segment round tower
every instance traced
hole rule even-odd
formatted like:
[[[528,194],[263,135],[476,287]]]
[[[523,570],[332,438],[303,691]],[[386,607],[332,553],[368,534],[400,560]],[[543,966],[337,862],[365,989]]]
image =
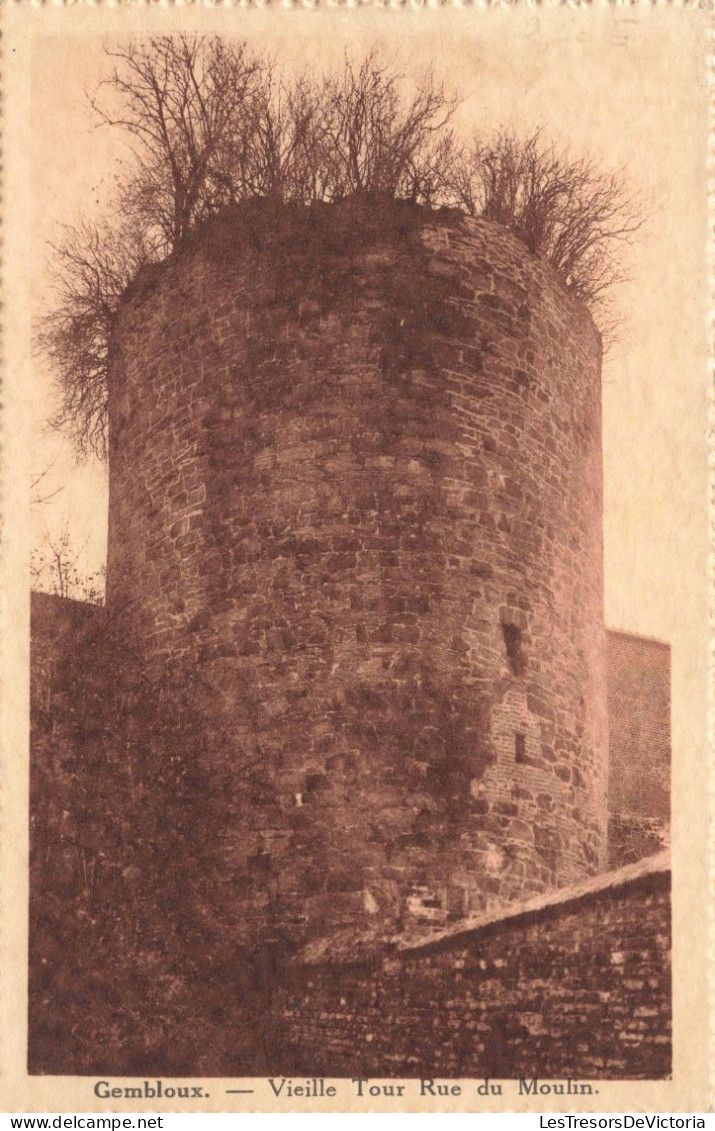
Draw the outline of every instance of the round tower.
[[[208,754],[234,792],[235,818],[225,836],[226,868],[236,900],[296,937],[386,920],[398,925],[465,914],[584,878],[603,867],[607,752],[603,613],[600,340],[588,313],[518,241],[493,223],[397,203],[348,202],[340,205],[283,206],[255,203],[217,217],[182,252],[139,278],[121,304],[111,348],[108,603],[120,612],[143,650],[147,677],[160,683],[167,666],[181,661],[206,729]]]

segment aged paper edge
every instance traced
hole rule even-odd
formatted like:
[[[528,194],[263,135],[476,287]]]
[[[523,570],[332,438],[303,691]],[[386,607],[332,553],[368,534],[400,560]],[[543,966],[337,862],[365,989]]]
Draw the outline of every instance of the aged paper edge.
[[[126,31],[129,18],[158,27],[167,15],[214,19],[226,8],[277,8],[279,4],[254,0],[221,0],[220,6],[203,0],[187,0],[186,5],[160,1],[158,5],[102,3],[38,3],[33,0],[17,0],[4,8],[3,89],[3,148],[5,171],[3,179],[3,301],[2,348],[4,379],[2,438],[2,514],[5,520],[2,554],[2,718],[0,722],[3,754],[2,833],[2,905],[5,912],[0,943],[5,988],[1,1000],[3,1031],[0,1061],[0,1094],[7,1111],[188,1111],[182,1106],[158,1108],[132,1101],[99,1104],[92,1098],[91,1077],[30,1077],[25,1073],[26,1013],[27,795],[27,680],[29,628],[29,598],[22,583],[28,552],[27,529],[12,516],[24,515],[28,461],[17,439],[26,425],[31,407],[21,392],[22,374],[30,358],[15,351],[14,343],[29,339],[29,310],[23,304],[28,272],[22,257],[22,236],[27,227],[30,206],[24,189],[29,182],[23,115],[7,111],[10,106],[28,102],[29,73],[7,67],[8,53],[27,50],[30,37],[38,32],[18,28],[18,16],[32,23],[45,18],[59,34],[58,15],[75,31],[101,13]],[[713,852],[715,848],[715,791],[711,780],[715,747],[715,711],[712,677],[715,672],[715,644],[712,639],[709,652],[710,700],[708,723],[710,763],[709,807],[710,813],[708,983],[711,997],[708,1054],[710,1080],[690,1081],[685,1093],[675,1081],[603,1081],[600,1094],[563,1107],[562,1111],[709,1111],[715,1078],[715,1053],[712,1040],[715,993],[712,964],[715,933]],[[317,4],[284,0],[279,10],[331,7],[413,10],[512,8],[512,4],[417,2]],[[467,1102],[424,1104],[410,1097],[408,1102],[348,1107],[341,1103],[320,1108],[326,1111],[475,1111]],[[230,1106],[218,1099],[218,1079],[204,1081],[216,1098],[198,1111],[285,1111],[306,1110],[284,1102],[265,1104],[257,1099]],[[715,396],[709,396],[711,578],[715,558]],[[478,1111],[554,1111],[554,1100],[535,1101],[525,1108],[506,1099],[498,1106],[482,1105]],[[715,223],[713,116],[715,97],[710,98],[710,222]],[[710,272],[710,332],[715,324],[715,276],[712,238],[707,249]],[[695,921],[704,915],[701,890],[691,890],[687,903]],[[668,7],[713,11],[710,4],[687,0]],[[599,8],[634,7],[628,0],[601,0]],[[711,624],[715,621],[715,583],[708,586]],[[518,7],[550,7],[545,1],[522,0]],[[636,0],[641,5],[659,7],[657,0]],[[568,7],[590,7],[577,1]]]

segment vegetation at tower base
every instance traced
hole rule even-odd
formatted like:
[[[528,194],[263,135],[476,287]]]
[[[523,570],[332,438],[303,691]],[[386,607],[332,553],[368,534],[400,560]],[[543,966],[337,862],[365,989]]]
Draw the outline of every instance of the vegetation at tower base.
[[[572,159],[543,140],[539,131],[524,139],[508,131],[468,142],[453,126],[458,101],[428,74],[411,87],[373,51],[358,64],[346,56],[342,68],[323,74],[308,72],[293,78],[241,41],[179,36],[154,38],[106,48],[113,70],[100,84],[92,104],[100,122],[118,131],[130,145],[134,158],[117,173],[115,191],[100,222],[82,221],[66,230],[53,247],[55,281],[37,339],[59,382],[62,403],[54,423],[69,430],[79,451],[106,454],[107,352],[112,323],[121,293],[144,264],[165,260],[224,207],[258,198],[281,203],[339,202],[352,197],[403,200],[431,207],[457,206],[468,213],[497,221],[524,241],[530,251],[550,263],[567,289],[597,311],[601,330],[611,335],[615,323],[609,291],[621,277],[620,252],[642,225],[643,207],[627,189],[622,173],[603,174],[589,158]]]
[[[191,1072],[197,1070],[199,1055],[224,1028],[231,1030],[237,1063],[260,1072],[263,1043],[259,1021],[265,1005],[265,980],[276,945],[237,932],[232,878],[225,875],[217,846],[230,820],[240,819],[240,800],[207,754],[207,732],[188,672],[178,663],[166,665],[161,680],[144,681],[131,639],[111,611],[43,594],[33,595],[34,620],[31,789],[30,1028],[30,1071],[57,1073]]]

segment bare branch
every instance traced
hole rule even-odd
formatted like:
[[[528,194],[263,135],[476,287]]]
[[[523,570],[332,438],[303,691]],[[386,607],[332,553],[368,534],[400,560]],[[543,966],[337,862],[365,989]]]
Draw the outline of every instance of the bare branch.
[[[643,205],[628,193],[623,174],[600,174],[589,159],[574,160],[543,142],[538,131],[523,141],[505,130],[489,143],[476,142],[457,164],[454,185],[455,198],[466,211],[496,221],[515,233],[533,253],[548,261],[570,291],[593,308],[601,306],[612,287],[623,278],[617,245],[629,244],[644,222]]]
[[[347,56],[335,72],[288,77],[270,56],[256,57],[244,43],[199,36],[159,36],[105,49],[112,68],[91,101],[100,124],[119,131],[129,144],[131,158],[118,175],[110,222],[69,228],[54,248],[56,275],[51,304],[37,340],[58,377],[63,401],[54,423],[70,429],[80,452],[105,452],[108,341],[119,298],[141,264],[161,260],[182,247],[192,232],[221,209],[253,197],[305,203],[318,200],[332,202],[356,195],[408,200],[429,207],[451,204],[504,225],[551,265],[571,292],[603,313],[611,287],[621,276],[618,251],[629,243],[643,222],[636,202],[626,193],[623,175],[602,175],[587,158],[574,161],[544,143],[538,132],[523,141],[507,131],[465,150],[451,126],[457,103],[430,74],[412,86],[373,50],[358,64]]]
[[[66,517],[59,531],[51,532],[45,527],[39,543],[31,554],[30,571],[34,588],[63,597],[95,603],[103,603],[104,569],[90,572],[82,565],[82,556],[85,546],[78,548],[73,543],[69,521]]]

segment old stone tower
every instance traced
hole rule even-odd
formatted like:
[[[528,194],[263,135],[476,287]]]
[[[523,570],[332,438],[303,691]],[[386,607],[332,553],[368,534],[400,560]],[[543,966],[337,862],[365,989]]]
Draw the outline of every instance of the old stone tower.
[[[259,202],[217,217],[183,253],[140,277],[121,304],[111,348],[108,605],[124,618],[142,649],[149,681],[177,657],[193,671],[211,756],[246,785],[232,838],[224,846],[236,893],[298,937],[380,921],[400,926],[491,907],[595,874],[605,867],[607,744],[602,544],[600,341],[589,314],[513,236],[490,222],[395,203],[278,207]]]

